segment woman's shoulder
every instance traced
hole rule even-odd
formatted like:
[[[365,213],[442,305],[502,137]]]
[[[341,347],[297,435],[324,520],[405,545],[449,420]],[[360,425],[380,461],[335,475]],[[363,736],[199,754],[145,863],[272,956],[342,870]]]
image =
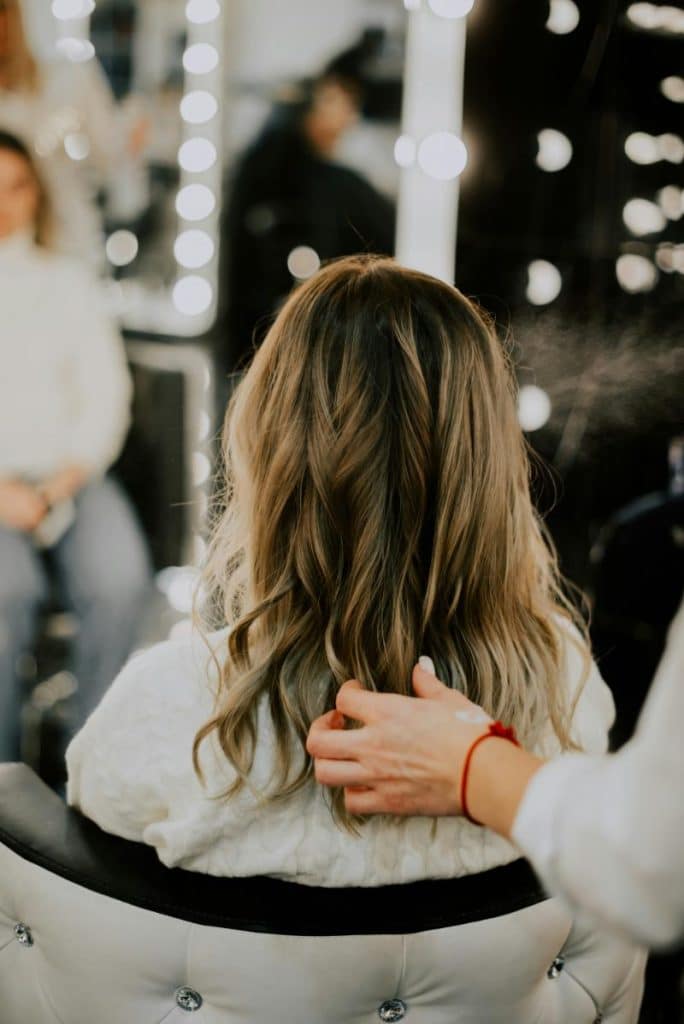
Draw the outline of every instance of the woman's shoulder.
[[[598,666],[593,658],[590,647],[579,628],[566,614],[558,613],[554,618],[554,624],[557,630],[561,647],[561,683],[565,691],[566,704],[571,712],[571,735],[574,742],[584,750],[591,753],[602,753],[607,749],[608,733],[615,716],[615,707],[611,692],[602,677]],[[549,750],[549,754],[559,752]]]
[[[160,642],[136,652],[122,670],[103,699],[102,705],[117,703],[134,697],[139,701],[163,702],[166,709],[183,705],[195,705],[205,697],[211,699],[214,681],[217,677],[218,665],[226,639],[227,631],[203,635],[199,629],[193,627],[186,634]]]

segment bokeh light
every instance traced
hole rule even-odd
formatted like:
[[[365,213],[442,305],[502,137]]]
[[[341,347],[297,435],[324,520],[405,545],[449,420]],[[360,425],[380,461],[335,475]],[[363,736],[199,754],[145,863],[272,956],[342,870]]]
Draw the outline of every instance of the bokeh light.
[[[545,260],[535,260],[528,265],[528,282],[526,292],[527,301],[535,305],[546,305],[554,301],[558,296],[562,288],[562,278],[559,270],[555,265]]]
[[[549,420],[552,409],[552,404],[547,392],[535,385],[527,385],[520,388],[518,399],[518,418],[520,425],[524,431],[531,432],[542,428]]]
[[[107,258],[112,265],[118,267],[122,267],[128,265],[134,261],[138,253],[139,245],[137,237],[130,230],[122,229],[113,232],[107,239],[105,249]]]
[[[198,275],[188,275],[178,280],[173,289],[173,301],[177,310],[185,315],[194,316],[202,314],[210,308],[213,300],[213,289],[209,281]]]
[[[435,179],[444,181],[456,179],[463,171],[467,163],[468,154],[464,142],[456,135],[449,132],[437,132],[426,137],[420,144],[418,151],[418,163],[424,172]]]
[[[74,37],[65,37],[58,40],[56,44],[57,50],[64,58],[73,63],[84,63],[92,59],[95,55],[95,48],[91,41]]]
[[[556,34],[562,35],[571,33],[578,26],[580,19],[580,12],[573,0],[551,0],[549,15],[546,24],[547,29]]]
[[[178,162],[183,170],[193,173],[199,173],[207,171],[217,162],[217,151],[215,145],[207,139],[198,137],[187,140],[181,145],[178,156]]]
[[[216,115],[218,108],[218,102],[215,96],[204,90],[195,90],[186,94],[181,101],[180,108],[181,118],[187,123],[198,125],[207,123]]]
[[[190,184],[180,190],[176,198],[176,209],[181,217],[190,221],[198,221],[206,218],[212,213],[216,205],[216,198],[212,190],[205,185],[199,184]]]
[[[94,0],[53,0],[51,7],[52,13],[55,18],[59,20],[70,20],[83,18],[89,16],[94,11],[95,7]]]
[[[215,252],[215,245],[213,240],[207,232],[195,229],[191,229],[181,233],[176,239],[174,245],[174,254],[177,262],[186,269],[199,269],[211,261]]]
[[[84,132],[70,132],[65,135],[64,140],[64,149],[69,158],[77,162],[85,160],[90,155],[91,147],[89,138]]]
[[[430,9],[436,14],[442,17],[453,19],[465,17],[472,9],[474,5],[474,0],[428,0]]]
[[[639,198],[635,198],[628,201],[623,208],[623,220],[628,229],[635,235],[644,235],[662,231],[666,225],[666,219],[660,207],[650,200]]]
[[[207,24],[217,19],[220,15],[221,11],[219,3],[215,0],[189,0],[186,6],[185,12],[187,20],[194,24]]]
[[[287,262],[288,270],[296,280],[305,280],[312,276],[320,269],[321,261],[317,252],[312,248],[308,246],[298,246],[290,252]]]
[[[212,71],[217,67],[219,60],[218,52],[215,47],[207,43],[198,43],[189,47],[183,54],[183,66],[188,73],[199,75],[208,73]]]
[[[684,103],[684,78],[677,76],[669,76],[662,80],[660,87],[661,92],[669,101],[677,103]]]
[[[631,253],[621,255],[616,262],[616,277],[623,290],[632,293],[647,292],[653,289],[658,279],[658,272],[656,266],[646,257]]]
[[[541,169],[548,172],[557,172],[566,167],[572,159],[573,147],[568,137],[558,130],[546,128],[539,132],[537,137],[538,143],[538,150],[536,162]]]
[[[401,167],[410,167],[415,163],[417,150],[416,141],[410,136],[405,134],[396,139],[394,150],[394,154],[395,162]]]

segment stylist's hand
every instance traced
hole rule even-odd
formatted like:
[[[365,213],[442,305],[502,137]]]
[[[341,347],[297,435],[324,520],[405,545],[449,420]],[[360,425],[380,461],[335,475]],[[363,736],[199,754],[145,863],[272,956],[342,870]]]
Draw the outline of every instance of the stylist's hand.
[[[417,698],[365,691],[357,681],[349,681],[340,688],[334,710],[316,720],[311,727],[306,750],[314,757],[316,779],[323,785],[345,787],[345,805],[350,813],[362,815],[377,813],[438,816],[460,814],[458,783],[461,763],[470,745],[486,728],[491,719],[461,694],[446,687],[432,673],[417,665],[413,670],[412,682]],[[360,722],[361,728],[344,730],[345,717]]]
[[[48,504],[35,488],[22,480],[0,480],[0,525],[15,530],[27,533],[32,532],[40,523],[48,511]]]

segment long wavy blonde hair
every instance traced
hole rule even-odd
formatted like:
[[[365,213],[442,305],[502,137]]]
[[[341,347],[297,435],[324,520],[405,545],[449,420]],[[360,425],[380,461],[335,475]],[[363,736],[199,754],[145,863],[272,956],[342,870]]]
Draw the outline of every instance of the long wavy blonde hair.
[[[562,647],[557,618],[575,615],[561,588],[555,557],[531,502],[527,450],[516,416],[514,379],[505,353],[485,315],[456,289],[386,258],[358,256],[331,263],[293,293],[278,316],[229,404],[224,431],[226,478],[225,510],[216,526],[207,563],[205,583],[220,624],[232,626],[218,686],[215,713],[194,738],[193,761],[200,778],[199,746],[213,732],[238,775],[229,795],[247,783],[257,743],[257,707],[265,701],[277,736],[277,775],[269,798],[287,796],[312,777],[304,746],[311,721],[334,706],[338,687],[350,677],[377,691],[410,694],[412,667],[421,653],[431,654],[440,678],[519,730],[531,743],[549,719],[563,746],[569,746],[570,709],[563,684]],[[334,799],[336,814],[346,819],[340,793]]]

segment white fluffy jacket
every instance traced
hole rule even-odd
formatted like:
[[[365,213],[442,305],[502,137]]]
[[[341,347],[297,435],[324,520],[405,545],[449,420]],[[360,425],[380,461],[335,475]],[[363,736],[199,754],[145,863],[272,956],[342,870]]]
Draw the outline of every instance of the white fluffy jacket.
[[[221,876],[269,875],[317,886],[372,886],[470,874],[512,861],[518,855],[511,843],[462,819],[411,818],[399,821],[376,818],[364,825],[359,838],[348,834],[333,823],[324,790],[313,782],[284,802],[265,804],[247,787],[230,800],[214,800],[236,776],[212,737],[202,745],[201,760],[207,783],[205,790],[192,769],[191,750],[196,733],[213,711],[211,659],[199,635],[184,639],[162,643],[131,659],[67,750],[68,801],[109,832],[154,846],[163,864]],[[594,665],[577,707],[573,724],[573,737],[589,752],[604,752],[613,715],[612,697]],[[270,717],[264,708],[259,714],[257,751],[252,775],[255,791],[267,789],[274,765],[274,737]],[[582,678],[582,658],[571,643],[566,642],[564,682],[574,694]],[[550,756],[558,752],[558,744],[550,729],[537,752]],[[211,637],[218,654],[228,635],[224,631]]]

